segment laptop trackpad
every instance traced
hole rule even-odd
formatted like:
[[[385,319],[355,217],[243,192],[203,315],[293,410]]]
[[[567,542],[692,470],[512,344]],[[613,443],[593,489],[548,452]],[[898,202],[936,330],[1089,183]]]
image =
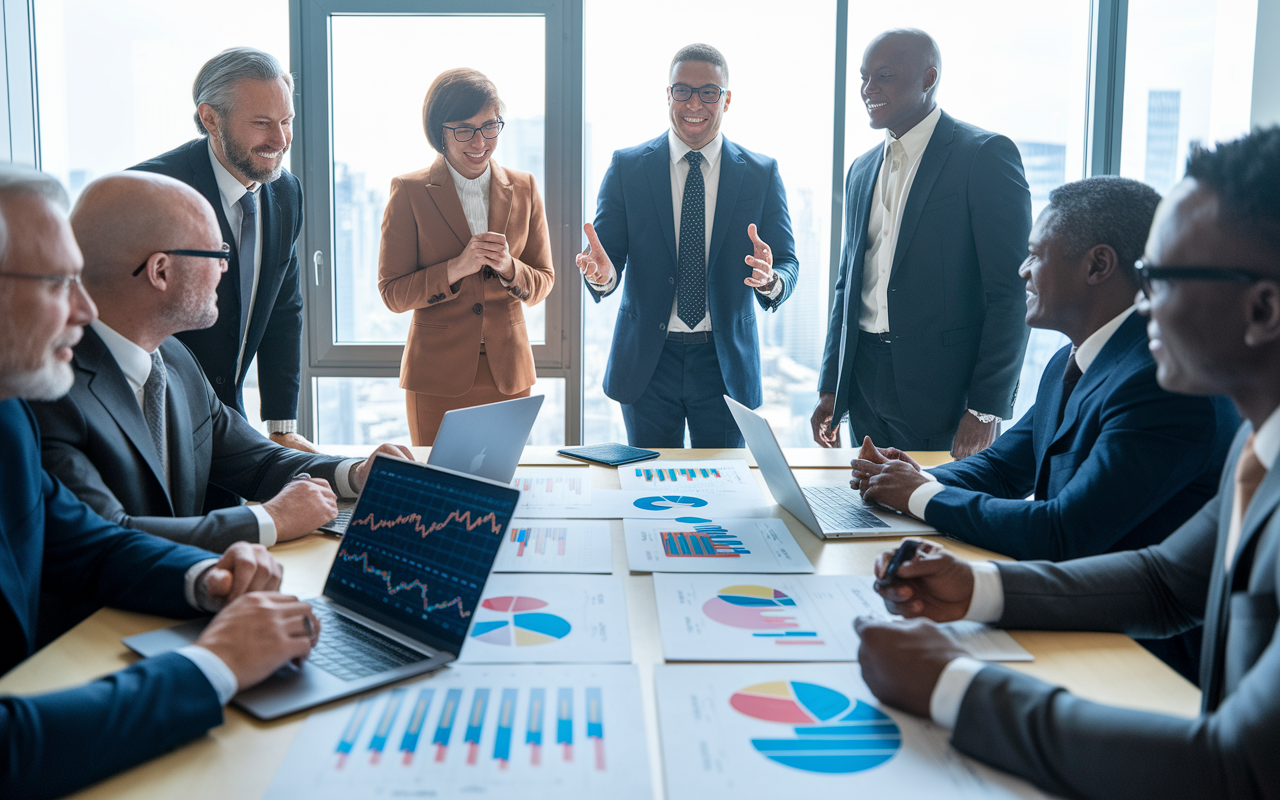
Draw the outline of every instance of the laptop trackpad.
[[[191,621],[180,625],[156,630],[124,638],[122,642],[133,651],[144,657],[152,657],[175,650],[193,643],[208,624],[211,618],[205,618]]]

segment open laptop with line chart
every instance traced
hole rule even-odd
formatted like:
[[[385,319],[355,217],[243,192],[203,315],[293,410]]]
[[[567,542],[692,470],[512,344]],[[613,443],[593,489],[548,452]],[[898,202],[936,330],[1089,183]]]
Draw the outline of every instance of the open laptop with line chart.
[[[309,659],[299,667],[287,666],[259,685],[238,693],[232,702],[259,719],[270,719],[443,666],[457,658],[521,493],[510,486],[441,468],[379,454],[373,463],[350,524],[333,563],[322,596],[309,600],[321,622],[321,636]],[[144,656],[156,655],[194,642],[208,620],[197,621],[126,638],[124,644]]]

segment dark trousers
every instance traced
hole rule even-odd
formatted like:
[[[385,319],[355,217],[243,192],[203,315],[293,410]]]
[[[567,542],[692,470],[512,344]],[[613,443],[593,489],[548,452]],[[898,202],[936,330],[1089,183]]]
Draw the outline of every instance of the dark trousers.
[[[744,447],[745,442],[723,398],[727,394],[712,335],[708,334],[671,334],[665,344],[657,366],[646,390],[633,404],[620,404],[630,446],[653,448],[683,448],[686,422],[688,426],[691,447],[719,449]]]
[[[933,451],[950,450],[955,433],[955,428],[941,435],[921,438],[912,428],[904,416],[896,386],[890,344],[881,340],[879,335],[860,331],[853,367],[853,379],[850,386],[849,407],[850,446],[859,447],[864,436],[869,436],[877,447],[895,447],[902,450],[918,450]]]

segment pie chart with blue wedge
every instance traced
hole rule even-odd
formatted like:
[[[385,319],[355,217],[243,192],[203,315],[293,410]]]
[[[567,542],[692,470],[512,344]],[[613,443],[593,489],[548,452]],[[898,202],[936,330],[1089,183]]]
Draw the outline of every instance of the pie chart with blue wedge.
[[[707,506],[707,501],[699,497],[687,496],[647,496],[636,499],[632,504],[637,508],[648,511],[668,511],[673,509],[690,508],[699,508]]]
[[[874,768],[890,760],[901,747],[901,731],[892,719],[874,707],[862,701],[851,702],[844,694],[821,685],[795,681],[775,681],[748,686],[731,695],[730,706],[744,715],[766,721],[794,725],[794,738],[760,738],[751,740],[753,747],[767,758],[789,767],[809,772],[832,774],[854,773]]]
[[[548,606],[546,602],[535,598],[515,596],[504,596],[487,599],[481,603],[483,608],[504,613],[502,618],[487,620],[476,620],[472,627],[471,638],[501,646],[534,646],[558,641],[568,635],[572,628],[568,621],[557,615],[531,611]]]

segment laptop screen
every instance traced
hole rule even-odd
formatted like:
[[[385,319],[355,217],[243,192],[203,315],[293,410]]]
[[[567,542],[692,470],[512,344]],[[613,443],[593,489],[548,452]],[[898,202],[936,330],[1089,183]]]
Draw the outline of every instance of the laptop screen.
[[[457,653],[463,641],[505,531],[519,499],[519,490],[422,465],[379,456],[372,467],[326,583],[324,594],[359,613],[439,649]]]

